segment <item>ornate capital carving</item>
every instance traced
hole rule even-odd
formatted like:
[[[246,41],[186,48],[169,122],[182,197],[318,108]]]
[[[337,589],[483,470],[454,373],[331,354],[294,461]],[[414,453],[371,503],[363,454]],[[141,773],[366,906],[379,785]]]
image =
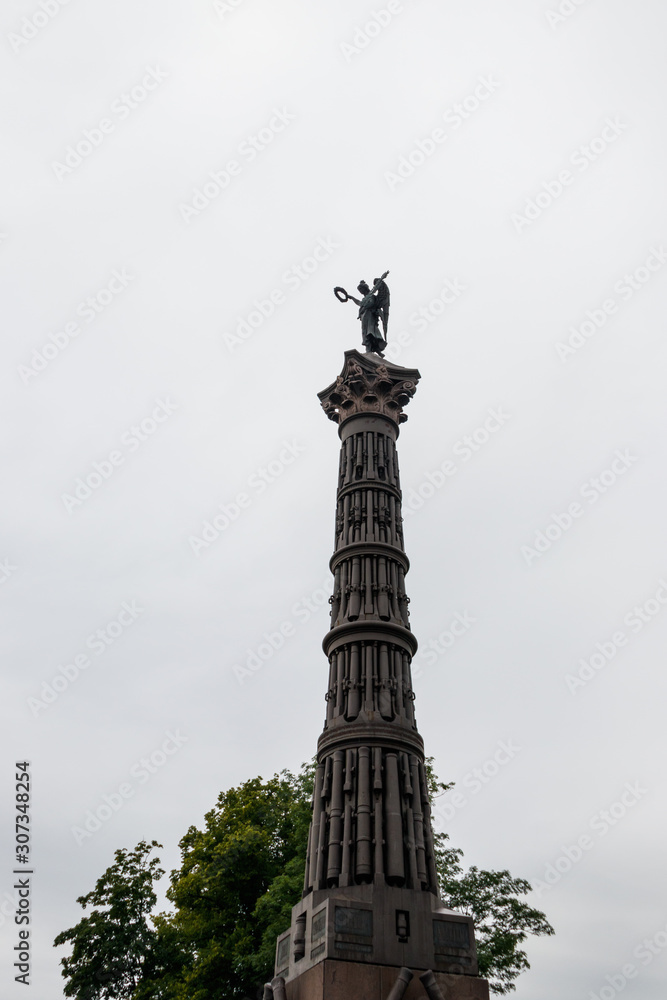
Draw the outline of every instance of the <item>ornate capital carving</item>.
[[[397,424],[407,421],[407,415],[403,413],[403,409],[415,393],[420,376],[419,370],[403,368],[384,361],[372,353],[363,354],[355,350],[345,351],[345,362],[341,373],[334,383],[317,395],[328,418],[339,424],[349,417],[361,414],[383,415]]]

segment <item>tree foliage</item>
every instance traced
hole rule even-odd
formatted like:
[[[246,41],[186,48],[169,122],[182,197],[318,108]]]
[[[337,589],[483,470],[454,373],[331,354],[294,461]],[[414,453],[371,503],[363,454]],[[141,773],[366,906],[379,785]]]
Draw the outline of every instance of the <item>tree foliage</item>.
[[[174,935],[182,944],[187,956],[176,973],[172,970],[168,977],[174,1000],[238,1000],[246,996],[254,996],[258,983],[270,978],[275,952],[275,938],[289,925],[292,905],[301,896],[312,790],[312,767],[308,766],[297,777],[286,771],[264,782],[258,777],[219,795],[216,807],[206,814],[204,830],[192,826],[180,842],[182,867],[171,873],[171,885],[166,894],[176,909],[172,915],[162,914],[156,924],[159,935]]]
[[[525,951],[520,946],[530,934],[537,936],[554,935],[554,930],[542,912],[529,906],[521,897],[531,891],[530,883],[524,879],[513,877],[507,870],[497,871],[481,870],[474,866],[464,873],[461,864],[463,851],[448,844],[448,835],[441,832],[434,832],[437,871],[440,884],[441,894],[451,908],[473,917],[480,976],[488,979],[491,993],[503,995],[515,990],[515,981],[522,972],[530,968]],[[428,758],[425,764],[431,801],[448,791],[454,786],[440,781],[433,771],[433,758]]]
[[[69,980],[64,988],[65,995],[80,1000],[132,1000],[139,984],[154,974],[156,935],[145,919],[158,901],[152,885],[164,874],[158,858],[148,859],[152,849],[163,846],[155,842],[141,841],[133,851],[116,850],[114,864],[108,868],[98,880],[93,891],[77,899],[83,908],[96,907],[74,927],[59,933],[54,942],[55,946],[72,943],[72,955],[61,960],[63,976]]]
[[[529,935],[551,935],[555,932],[542,912],[531,907],[519,897],[532,890],[527,880],[512,877],[508,870],[486,871],[473,866],[466,873],[449,870],[440,871],[441,889],[451,908],[471,916],[474,920],[480,975],[489,980],[491,993],[506,994],[515,989],[515,981],[520,973],[530,968],[525,951],[519,947]]]
[[[163,874],[157,858],[147,860],[152,849],[161,845],[142,841],[133,851],[116,851],[116,861],[97,882],[94,892],[77,900],[83,905],[107,906],[56,937],[55,945],[73,944],[72,956],[62,960],[66,996],[84,1000],[244,1000],[256,997],[259,985],[272,977],[276,937],[289,926],[292,907],[301,897],[313,782],[313,764],[308,764],[295,776],[286,770],[265,782],[258,777],[220,794],[215,807],[205,817],[202,830],[192,825],[180,842],[181,864],[171,875],[167,896],[174,909],[152,917],[152,928],[145,919],[157,902],[152,883]],[[503,995],[513,990],[516,977],[529,966],[522,944],[528,935],[553,934],[544,914],[528,906],[520,897],[531,890],[528,883],[505,872],[484,871],[473,867],[464,873],[461,865],[462,851],[449,845],[446,833],[435,834],[437,867],[444,897],[451,907],[471,915],[475,922],[481,974],[490,980],[492,992]],[[452,788],[439,781],[428,761],[430,794],[434,797]]]

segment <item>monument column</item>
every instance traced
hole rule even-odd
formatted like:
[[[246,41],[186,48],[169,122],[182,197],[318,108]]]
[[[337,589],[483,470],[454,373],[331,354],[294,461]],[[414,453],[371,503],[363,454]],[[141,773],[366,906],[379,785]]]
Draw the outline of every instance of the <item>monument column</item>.
[[[291,928],[278,938],[273,996],[280,1000],[384,1000],[428,996],[434,1000],[488,1000],[488,983],[478,978],[472,919],[447,908],[439,898],[423,741],[416,726],[410,664],[418,646],[410,627],[405,579],[409,566],[403,543],[400,482],[396,444],[400,425],[408,419],[403,410],[416,391],[420,372],[388,363],[374,352],[349,351],[337,381],[318,394],[326,415],[337,424],[341,443],[332,570],[331,626],[322,643],[328,662],[325,726],[318,743],[316,776],[302,900],[293,909]],[[411,980],[410,970],[423,978]]]
[[[403,545],[400,484],[396,443],[404,407],[416,390],[419,372],[387,367],[377,355],[348,351],[344,371],[335,384],[319,394],[326,413],[338,424],[341,443],[334,552],[330,564],[334,576],[330,629],[322,644],[329,663],[326,723],[318,744],[318,795],[315,800],[304,891],[368,883],[438,891],[422,740],[416,728],[410,663],[418,645],[410,630],[405,578],[410,566]],[[321,841],[312,838],[324,829],[328,832]]]

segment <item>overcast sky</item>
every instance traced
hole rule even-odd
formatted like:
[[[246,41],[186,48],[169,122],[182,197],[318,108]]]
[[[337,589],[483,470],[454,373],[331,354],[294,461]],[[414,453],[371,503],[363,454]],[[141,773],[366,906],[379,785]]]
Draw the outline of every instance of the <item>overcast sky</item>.
[[[179,863],[178,841],[232,784],[299,765],[313,755],[324,717],[327,669],[320,643],[326,629],[339,441],[315,395],[340,373],[344,350],[361,345],[356,310],[331,294],[390,270],[389,358],[423,375],[399,439],[412,622],[421,650],[415,661],[418,725],[441,778],[458,784],[439,804],[437,819],[470,863],[527,877],[558,935],[526,945],[532,969],[519,979],[516,1000],[591,999],[663,1000],[667,966],[664,767],[667,621],[665,315],[667,281],[665,7],[659,0],[478,0],[316,4],[259,0],[116,0],[7,0],[0,15],[3,88],[0,227],[5,334],[1,389],[5,470],[0,579],[6,676],[2,709],[2,995],[25,996],[13,979],[13,763],[28,758],[33,775],[33,997],[63,997],[54,936],[83,915],[75,897],[90,891],[118,848],[156,837],[167,871]]]

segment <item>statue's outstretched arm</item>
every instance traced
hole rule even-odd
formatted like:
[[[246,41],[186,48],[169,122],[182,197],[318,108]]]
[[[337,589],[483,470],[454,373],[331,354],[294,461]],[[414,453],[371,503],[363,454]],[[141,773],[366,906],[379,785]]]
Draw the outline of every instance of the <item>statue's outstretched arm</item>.
[[[376,291],[389,273],[389,271],[385,271],[381,277],[376,281],[371,290],[371,292]]]

